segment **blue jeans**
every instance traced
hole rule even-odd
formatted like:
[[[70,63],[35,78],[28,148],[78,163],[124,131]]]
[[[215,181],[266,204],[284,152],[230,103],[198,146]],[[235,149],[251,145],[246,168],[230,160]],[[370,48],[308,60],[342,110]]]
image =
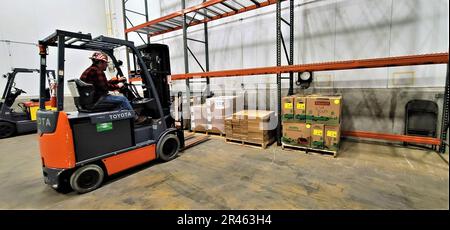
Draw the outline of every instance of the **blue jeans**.
[[[107,95],[102,100],[102,102],[106,102],[113,103],[120,105],[120,110],[133,110],[133,109],[127,98],[123,96]]]

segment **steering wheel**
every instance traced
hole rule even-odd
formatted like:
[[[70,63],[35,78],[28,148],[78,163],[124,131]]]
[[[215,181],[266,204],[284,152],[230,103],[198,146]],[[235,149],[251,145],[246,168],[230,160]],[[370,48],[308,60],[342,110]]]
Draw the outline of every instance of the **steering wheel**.
[[[22,93],[27,94],[27,92],[21,89],[14,87],[15,91],[20,93],[21,94]]]
[[[25,113],[29,112],[28,111],[25,105],[25,103],[21,102],[17,104],[20,109]]]

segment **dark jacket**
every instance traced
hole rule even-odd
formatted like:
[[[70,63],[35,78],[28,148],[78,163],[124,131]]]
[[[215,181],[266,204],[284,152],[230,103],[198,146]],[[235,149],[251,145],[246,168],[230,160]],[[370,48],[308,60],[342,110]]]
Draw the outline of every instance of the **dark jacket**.
[[[83,81],[90,84],[93,84],[95,88],[95,92],[94,97],[96,101],[102,96],[103,96],[107,95],[109,91],[111,91],[119,89],[119,86],[116,84],[117,82],[110,80],[108,81],[104,72],[100,70],[97,66],[93,65],[92,65],[83,72],[80,78]]]

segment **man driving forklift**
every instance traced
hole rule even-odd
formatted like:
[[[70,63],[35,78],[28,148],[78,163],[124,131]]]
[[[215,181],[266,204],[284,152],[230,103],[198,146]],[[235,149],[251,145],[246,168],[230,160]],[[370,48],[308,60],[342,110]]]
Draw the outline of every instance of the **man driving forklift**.
[[[82,74],[80,78],[83,82],[93,85],[95,89],[94,96],[94,101],[101,101],[105,103],[110,103],[117,104],[120,110],[134,110],[127,98],[123,96],[114,95],[110,95],[108,91],[123,90],[126,78],[122,77],[115,79],[107,80],[106,76],[104,72],[107,68],[108,64],[108,56],[101,52],[94,52],[90,58],[92,61],[92,65],[85,70]],[[135,116],[135,124],[143,124],[146,120],[146,116]]]
[[[57,30],[39,42],[40,68],[40,92],[39,109],[37,113],[37,121],[39,145],[44,178],[44,182],[60,192],[70,188],[79,193],[85,193],[100,187],[105,178],[139,165],[155,160],[169,161],[176,158],[180,149],[184,148],[184,137],[182,120],[175,120],[171,115],[171,98],[167,77],[170,73],[170,59],[168,46],[157,44],[148,44],[144,47],[140,48],[135,47],[133,42],[104,36],[92,37],[91,34],[76,33],[68,31]],[[64,105],[65,61],[65,51],[70,50],[80,50],[102,52],[113,62],[119,76],[124,76],[120,66],[120,62],[113,55],[115,50],[122,47],[128,49],[137,61],[137,65],[141,71],[142,86],[142,96],[137,90],[134,84],[123,83],[128,90],[121,91],[132,105],[133,110],[125,110],[115,111],[116,105],[94,100],[95,88],[92,84],[84,82],[79,79],[71,79],[66,82],[77,110],[73,111],[66,111]],[[56,104],[56,110],[47,110],[45,104],[45,73],[47,66],[48,47],[57,47],[58,51],[57,61]],[[136,110],[140,110],[140,114],[149,117],[149,121],[142,125],[135,125],[134,116]],[[167,63],[164,69],[159,68],[159,63]],[[144,56],[155,57],[144,61]],[[156,57],[162,57],[162,62],[156,62],[160,59]]]

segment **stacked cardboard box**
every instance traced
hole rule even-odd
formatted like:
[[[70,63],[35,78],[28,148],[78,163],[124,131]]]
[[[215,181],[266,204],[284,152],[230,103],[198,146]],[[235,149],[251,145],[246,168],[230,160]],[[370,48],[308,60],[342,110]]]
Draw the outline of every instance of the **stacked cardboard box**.
[[[311,127],[312,127],[311,132],[311,147],[314,148],[319,149],[323,149],[324,145],[324,125],[322,124],[312,124]]]
[[[227,118],[225,123],[226,125],[225,130],[226,134],[225,132],[227,138],[242,140],[246,140],[248,132],[248,125],[247,120],[240,117],[236,116],[233,114],[231,117]]]
[[[307,147],[310,147],[311,139],[311,126],[310,124],[302,123],[296,123],[291,122],[287,123],[283,123],[283,134],[282,139],[283,143],[285,143],[291,145]]]
[[[283,97],[282,100],[282,121],[286,121],[284,122],[290,121],[294,121],[294,98],[293,96],[289,96],[287,97]]]
[[[307,97],[303,95],[299,95],[294,97],[294,121],[297,122],[305,122],[306,120],[306,105]]]
[[[307,97],[303,95],[294,95],[296,96],[292,96],[284,97],[282,100],[282,120],[285,122],[305,122],[306,118],[306,105]]]
[[[207,113],[207,120],[210,125],[208,129],[216,132],[225,133],[225,119],[233,114],[236,110],[238,101],[241,97],[233,96],[220,96],[206,99]]]
[[[235,96],[220,96],[206,99],[205,103],[203,104],[191,106],[191,126],[192,130],[197,131],[204,132],[208,131],[218,133],[225,133],[225,121],[226,117],[231,116],[236,110],[239,97]]]
[[[255,110],[243,110],[234,114],[225,120],[225,125],[226,135],[227,139],[234,139],[243,141],[248,142],[260,144],[268,144],[274,140],[274,135],[275,127],[273,124],[275,121],[275,114],[273,111]]]
[[[289,105],[285,107],[283,103],[290,103],[292,100],[292,110],[288,109],[283,109],[283,135],[282,139],[283,143],[291,145],[336,151],[339,150],[341,113],[342,107],[342,96],[332,96],[312,95],[308,96],[298,95],[282,98],[283,108],[291,107]]]
[[[341,136],[340,129],[340,125],[336,125],[332,126],[330,125],[326,125],[324,128],[324,148],[332,151],[336,151],[339,149],[340,139],[340,134]]]
[[[275,114],[273,111],[255,110],[250,110],[243,112],[243,113],[247,122],[247,140],[249,141],[264,142],[268,142],[273,139],[275,127],[271,124],[275,121]]]
[[[342,102],[342,96],[320,96],[316,95],[307,97],[307,103],[306,122],[309,123],[321,124],[330,125],[336,125],[340,124],[341,109],[342,105],[341,100]]]

